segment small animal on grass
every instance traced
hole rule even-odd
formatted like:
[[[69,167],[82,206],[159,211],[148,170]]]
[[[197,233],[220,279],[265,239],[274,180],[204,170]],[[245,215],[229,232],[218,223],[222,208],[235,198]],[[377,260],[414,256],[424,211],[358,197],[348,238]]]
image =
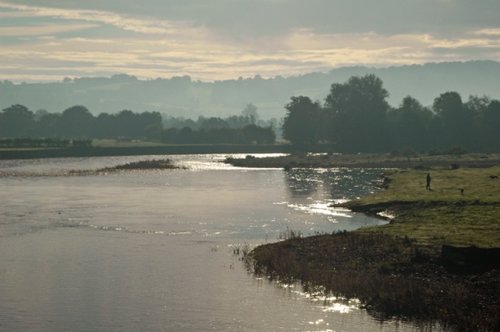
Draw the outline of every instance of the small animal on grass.
[[[464,194],[464,188],[459,188],[460,192],[463,197]]]
[[[489,178],[493,180],[496,179],[498,179],[498,176],[496,175],[490,175]]]

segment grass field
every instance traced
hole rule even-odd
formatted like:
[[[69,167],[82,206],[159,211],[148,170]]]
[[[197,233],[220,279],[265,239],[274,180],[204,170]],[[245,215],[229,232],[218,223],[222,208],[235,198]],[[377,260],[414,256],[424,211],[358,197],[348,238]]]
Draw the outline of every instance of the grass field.
[[[500,166],[490,168],[482,168],[447,170],[443,169],[430,171],[404,170],[395,171],[389,175],[390,182],[388,188],[375,194],[347,203],[348,207],[356,211],[374,213],[387,210],[396,216],[389,224],[377,227],[363,228],[360,232],[377,232],[414,238],[420,243],[434,245],[448,244],[466,246],[491,247],[500,247],[500,179]],[[432,178],[430,191],[425,189],[426,175],[429,171]]]

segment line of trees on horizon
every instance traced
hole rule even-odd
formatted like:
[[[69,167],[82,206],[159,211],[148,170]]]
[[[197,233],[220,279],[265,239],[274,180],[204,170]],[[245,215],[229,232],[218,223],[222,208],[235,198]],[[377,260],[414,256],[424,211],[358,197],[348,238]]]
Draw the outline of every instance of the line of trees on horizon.
[[[251,144],[274,143],[276,138],[273,128],[273,122],[265,122],[258,119],[257,108],[249,103],[240,116],[233,116],[225,119],[214,117],[199,117],[197,121],[187,120],[182,118],[164,117],[158,112],[150,112],[136,113],[129,110],[124,110],[116,114],[102,113],[95,117],[85,106],[73,106],[60,113],[50,113],[44,110],[33,112],[23,105],[17,104],[4,109],[0,113],[0,135],[7,146],[25,145],[33,141],[26,138],[38,138],[43,146],[48,145],[61,144],[69,139],[79,141],[110,138],[119,139],[137,139],[148,140],[179,144]],[[268,123],[267,127],[260,126]]]
[[[283,124],[283,137],[295,145],[307,145],[323,143],[333,144],[337,152],[422,152],[458,150],[469,151],[496,152],[500,151],[500,101],[484,96],[470,96],[467,102],[463,102],[459,93],[451,91],[443,93],[436,97],[431,107],[425,107],[416,99],[410,96],[405,97],[397,108],[392,107],[387,103],[388,91],[384,89],[382,80],[374,75],[352,76],[347,82],[332,84],[329,93],[322,104],[305,96],[294,96],[285,107],[286,115]]]
[[[148,140],[176,144],[250,144],[275,143],[277,130],[282,130],[283,138],[297,146],[306,148],[310,145],[329,144],[329,148],[339,152],[420,152],[459,151],[500,152],[500,101],[486,96],[471,96],[465,103],[459,93],[451,91],[440,94],[429,107],[423,105],[416,99],[410,96],[405,97],[397,108],[390,106],[387,100],[389,93],[384,87],[381,79],[374,75],[352,76],[346,83],[333,83],[323,102],[313,101],[307,96],[294,96],[285,107],[286,114],[279,129],[276,120],[263,121],[259,119],[256,107],[250,104],[238,115],[225,118],[211,117],[200,117],[196,120],[163,116],[158,112],[136,113],[127,109],[115,114],[101,113],[95,117],[85,106],[73,106],[60,113],[52,113],[42,110],[34,112],[19,104],[3,109],[0,113],[0,138],[14,139],[33,138],[69,139],[83,142],[90,139],[115,138]]]

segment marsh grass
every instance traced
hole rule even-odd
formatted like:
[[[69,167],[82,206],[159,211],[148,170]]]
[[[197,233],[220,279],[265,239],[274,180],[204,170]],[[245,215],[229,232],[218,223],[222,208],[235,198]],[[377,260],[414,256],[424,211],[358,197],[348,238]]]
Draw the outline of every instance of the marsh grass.
[[[120,171],[118,170],[137,170],[160,169],[178,169],[182,167],[174,165],[170,159],[155,159],[153,160],[146,160],[128,163],[106,168],[100,169],[96,172]]]
[[[237,245],[236,245],[232,247],[233,253],[233,255],[238,257],[239,258],[244,259],[242,258],[248,257],[249,253],[250,253],[251,249],[250,245],[247,243],[243,243],[245,244]]]
[[[301,231],[296,231],[287,227],[286,226],[286,230],[282,232],[280,232],[278,236],[278,240],[284,240],[300,238],[303,236]]]
[[[492,331],[499,327],[500,315],[500,305],[495,294],[499,294],[499,285],[500,277],[498,271],[491,271],[481,276],[482,283],[475,282],[478,275],[457,276],[448,272],[440,263],[438,255],[433,247],[422,247],[409,237],[396,237],[384,234],[370,233],[343,233],[297,238],[258,247],[248,254],[253,272],[258,275],[263,275],[289,283],[300,281],[305,289],[317,289],[320,284],[326,293],[351,299],[359,299],[362,305],[375,317],[382,320],[393,318],[407,319],[426,325],[438,322],[452,330],[463,331]]]

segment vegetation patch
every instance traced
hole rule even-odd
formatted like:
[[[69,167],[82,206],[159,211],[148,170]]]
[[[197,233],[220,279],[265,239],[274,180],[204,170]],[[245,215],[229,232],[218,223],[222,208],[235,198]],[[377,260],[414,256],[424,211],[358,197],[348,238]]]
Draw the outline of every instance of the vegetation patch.
[[[377,233],[344,232],[336,234],[290,239],[279,243],[263,245],[254,249],[249,255],[252,270],[258,275],[265,275],[288,282],[300,280],[306,288],[322,285],[328,293],[349,298],[357,298],[370,313],[382,320],[395,317],[428,324],[434,322],[439,322],[450,330],[465,331],[494,331],[500,327],[500,302],[497,297],[500,292],[500,271],[494,269],[486,271],[470,273],[457,273],[448,270],[435,247],[424,247],[407,237],[398,237]]]
[[[320,285],[328,292],[349,298],[358,298],[370,313],[381,319],[393,317],[408,319],[426,324],[438,322],[451,330],[462,331],[495,331],[500,329],[500,181],[500,166],[488,168],[467,168],[416,170],[391,170],[381,182],[386,190],[343,204],[352,210],[374,215],[383,212],[393,216],[390,224],[365,228],[352,232],[303,238],[296,236],[282,242],[257,247],[248,256],[252,271],[288,282],[300,280],[306,287]],[[430,177],[430,188],[426,189],[428,173]]]
[[[145,170],[156,170],[179,169],[186,169],[183,167],[173,164],[170,159],[155,159],[153,160],[146,160],[134,162],[118,165],[111,167],[107,167],[95,170],[72,170],[66,173],[58,174],[61,175],[83,176],[88,175],[105,175],[109,173],[124,171]]]
[[[439,168],[448,169],[466,167],[489,167],[500,165],[500,154],[482,154],[478,153],[462,154],[415,154],[411,155],[389,154],[346,154],[324,153],[310,154],[312,153],[296,153],[287,155],[275,157],[253,158],[227,158],[225,162],[238,167],[257,167],[270,168],[270,167],[287,169],[296,168],[337,168],[341,167],[358,168],[388,168],[411,169],[428,170],[432,168]]]
[[[389,175],[388,188],[369,196],[343,204],[354,211],[374,214],[390,210],[395,217],[389,224],[376,227],[363,228],[358,232],[381,232],[387,234],[401,236],[409,236],[417,240],[419,244],[439,246],[445,244],[463,246],[492,247],[500,247],[500,179],[500,166],[491,168],[457,169],[452,170],[436,169],[429,171],[421,171],[417,170],[407,171],[402,170],[394,171]],[[427,173],[431,176],[431,190],[425,190]]]
[[[128,163],[106,168],[100,169],[96,172],[103,172],[125,170],[142,170],[173,169],[177,169],[182,168],[172,163],[171,159],[156,159],[152,160],[146,160]]]

